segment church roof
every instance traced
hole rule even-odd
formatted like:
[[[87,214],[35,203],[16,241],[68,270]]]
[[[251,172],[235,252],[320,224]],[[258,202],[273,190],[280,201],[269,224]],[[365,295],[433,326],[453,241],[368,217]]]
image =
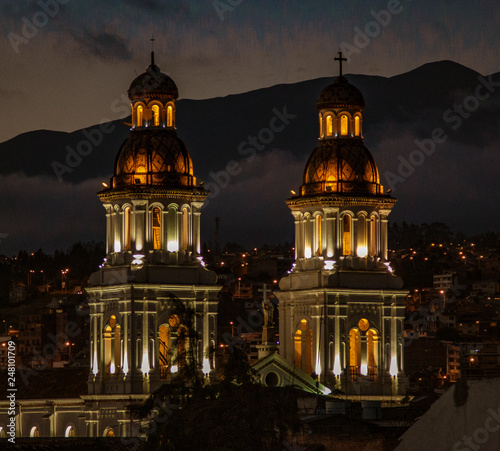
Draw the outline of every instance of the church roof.
[[[312,153],[306,165],[303,176],[303,184],[301,188],[301,195],[324,193],[372,194],[371,195],[383,194],[383,188],[380,184],[378,169],[372,156],[361,139],[343,139],[320,140],[317,148]]]
[[[138,98],[155,98],[170,98],[174,100],[178,98],[178,89],[172,78],[161,72],[159,67],[154,64],[154,54],[152,51],[152,59],[151,64],[144,73],[141,74],[132,81],[128,91],[129,98],[132,100]]]
[[[356,87],[349,83],[345,77],[340,76],[335,79],[334,83],[327,86],[322,91],[317,102],[317,106],[318,110],[326,109],[349,108],[359,109],[362,110],[365,106],[365,102],[362,94]]]
[[[192,187],[197,183],[193,173],[193,167],[192,160],[184,143],[177,136],[175,130],[133,130],[123,144],[116,158],[112,187],[117,188],[138,185],[153,185],[187,187]]]

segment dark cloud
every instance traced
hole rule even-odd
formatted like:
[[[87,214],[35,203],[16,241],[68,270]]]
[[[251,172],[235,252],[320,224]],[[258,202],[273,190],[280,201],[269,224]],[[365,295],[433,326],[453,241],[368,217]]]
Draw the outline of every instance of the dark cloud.
[[[87,53],[107,61],[114,60],[127,61],[132,58],[132,51],[130,50],[129,41],[117,34],[106,32],[97,32],[86,29],[82,31],[72,33],[74,38],[79,46]]]

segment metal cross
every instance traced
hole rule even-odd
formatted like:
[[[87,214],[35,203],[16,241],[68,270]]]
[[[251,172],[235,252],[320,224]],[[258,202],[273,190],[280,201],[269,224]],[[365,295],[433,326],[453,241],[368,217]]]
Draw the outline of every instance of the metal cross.
[[[347,58],[343,58],[342,56],[342,52],[340,50],[338,53],[339,56],[333,59],[336,61],[339,61],[339,65],[340,77],[342,77],[342,61],[347,61]]]

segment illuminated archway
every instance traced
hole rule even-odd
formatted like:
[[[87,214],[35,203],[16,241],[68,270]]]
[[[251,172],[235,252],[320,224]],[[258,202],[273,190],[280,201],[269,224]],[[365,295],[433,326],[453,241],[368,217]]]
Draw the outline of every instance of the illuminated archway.
[[[351,216],[347,214],[343,216],[343,255],[351,255]]]
[[[326,120],[326,136],[330,136],[329,137],[333,136],[333,119],[332,115],[327,115]]]
[[[349,350],[350,370],[352,379],[356,379],[359,375],[361,363],[361,336],[360,332],[357,328],[353,328],[349,333]]]
[[[346,136],[348,133],[348,116],[344,114],[340,116],[340,133],[342,136]]]
[[[313,362],[313,332],[309,325],[308,321],[306,319],[302,319],[299,324],[299,326],[294,335],[295,353],[295,366],[309,374],[312,374]]]
[[[158,105],[153,105],[151,109],[152,113],[153,125],[155,126],[159,126],[160,124],[160,110]]]
[[[153,216],[152,220],[153,242],[153,247],[156,251],[157,250],[161,249],[161,212],[160,208],[156,207],[154,207],[152,212],[152,216]]]

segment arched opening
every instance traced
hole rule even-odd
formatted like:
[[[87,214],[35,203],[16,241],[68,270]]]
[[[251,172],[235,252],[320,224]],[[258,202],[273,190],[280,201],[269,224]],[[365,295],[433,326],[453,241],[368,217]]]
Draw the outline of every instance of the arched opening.
[[[326,120],[326,136],[333,136],[333,119],[332,115],[327,115]]]
[[[171,336],[170,329],[168,325],[162,325],[159,329],[159,355],[160,371],[160,375],[161,379],[166,379],[168,375],[168,367],[170,366],[171,354],[170,350],[171,344]]]
[[[370,220],[369,244],[370,248],[370,256],[373,256],[372,257],[376,255],[376,219],[375,215],[371,215]]]
[[[361,340],[360,331],[354,328],[350,330],[349,337],[349,348],[350,368],[351,378],[356,381],[359,376],[359,373],[361,361]]]
[[[30,437],[32,437],[36,438],[40,437],[40,433],[38,428],[37,426],[33,426],[30,431]]]
[[[294,335],[295,353],[295,366],[309,374],[312,374],[313,362],[313,332],[309,325],[307,320],[302,319]]]
[[[366,230],[366,218],[365,214],[359,214],[357,221],[357,243],[356,252],[357,256],[363,258],[367,256]]]
[[[355,136],[360,136],[360,118],[359,116],[355,116],[354,121],[354,132]]]
[[[343,255],[351,255],[351,220],[352,220],[350,215],[346,214],[343,218]]]
[[[130,250],[131,248],[131,209],[130,207],[126,207],[124,211],[124,250]]]
[[[159,126],[160,124],[160,110],[158,105],[153,105],[151,109],[152,111],[153,126]]]
[[[279,384],[279,377],[277,373],[270,371],[265,377],[265,383],[267,387],[277,387]]]
[[[109,324],[105,327],[104,334],[104,364],[106,372],[112,371],[111,370],[111,360],[112,338],[112,329]]]
[[[188,247],[188,221],[189,219],[188,214],[188,210],[185,206],[182,210],[182,250],[187,251]]]
[[[117,324],[117,319],[115,315],[112,315],[109,320],[104,330],[104,357],[105,371],[114,375],[121,367],[121,328],[119,324]]]
[[[112,428],[109,427],[105,429],[104,433],[104,437],[113,437],[115,436],[114,431]]]
[[[75,437],[75,431],[73,427],[72,426],[68,426],[65,431],[65,437]]]
[[[367,352],[368,372],[368,376],[370,380],[376,380],[378,372],[378,341],[379,343],[378,333],[373,329],[369,329],[367,332]]]
[[[170,104],[167,108],[167,127],[172,127],[173,125],[173,109],[171,105]]]
[[[321,113],[319,115],[319,126],[320,138],[322,138],[324,137],[323,122],[323,117]]]
[[[153,219],[152,223],[153,239],[153,246],[154,250],[157,250],[161,249],[161,212],[160,208],[156,207],[154,207],[152,213]]]
[[[348,133],[348,116],[344,114],[340,116],[340,133],[342,136],[346,136]]]
[[[136,122],[137,126],[142,127],[143,125],[143,119],[144,111],[142,106],[140,104],[137,108],[136,117],[137,117]]]
[[[315,252],[317,256],[321,256],[322,254],[322,219],[321,215],[317,215],[315,218]]]

